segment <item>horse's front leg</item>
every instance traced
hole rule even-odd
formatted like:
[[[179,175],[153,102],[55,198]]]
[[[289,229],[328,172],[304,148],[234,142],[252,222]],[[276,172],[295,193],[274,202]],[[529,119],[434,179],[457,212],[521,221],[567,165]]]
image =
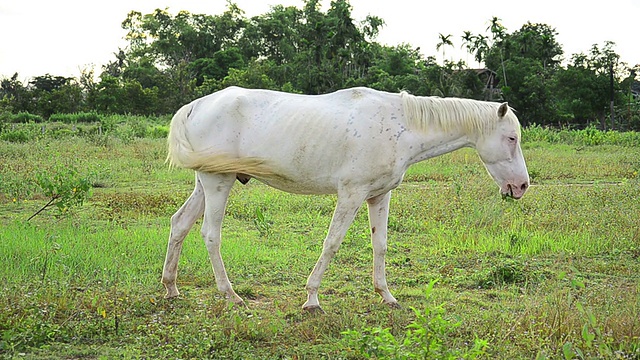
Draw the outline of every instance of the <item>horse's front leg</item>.
[[[306,289],[309,296],[302,309],[312,312],[323,312],[319,304],[318,295],[318,290],[322,277],[330,262],[337,252],[349,227],[353,221],[361,204],[367,195],[343,191],[338,193],[338,200],[328,232],[323,244],[323,250],[313,270],[307,279]]]
[[[179,292],[176,285],[177,271],[178,263],[182,247],[183,241],[197,219],[202,217],[204,210],[204,193],[202,185],[196,175],[196,185],[194,190],[188,199],[176,213],[171,217],[171,227],[166,257],[163,269],[162,277],[162,281],[167,291],[165,297],[168,298],[178,296]]]
[[[385,257],[387,250],[387,232],[390,196],[391,192],[386,193],[367,200],[368,208],[374,259],[373,260],[373,280],[375,291],[381,295],[383,303],[390,305],[392,307],[399,307],[398,302],[390,292],[386,281],[385,268]]]

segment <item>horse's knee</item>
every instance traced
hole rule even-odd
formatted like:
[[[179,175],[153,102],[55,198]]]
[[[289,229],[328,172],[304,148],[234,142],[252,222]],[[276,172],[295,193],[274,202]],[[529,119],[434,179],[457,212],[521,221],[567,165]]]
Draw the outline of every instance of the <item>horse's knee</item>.
[[[337,240],[331,239],[325,239],[325,240],[323,244],[323,253],[328,256],[332,258],[336,255],[340,247],[341,243],[342,242]]]
[[[383,256],[387,254],[387,245],[385,244],[374,244],[373,247],[374,254],[381,256]]]
[[[170,221],[171,227],[170,234],[170,238],[181,242],[182,239],[184,239],[190,230],[193,224],[192,220],[185,216],[185,212],[181,209],[172,216]]]
[[[207,248],[219,248],[221,243],[221,239],[220,234],[218,231],[213,231],[203,228],[201,231],[201,235],[204,241]]]

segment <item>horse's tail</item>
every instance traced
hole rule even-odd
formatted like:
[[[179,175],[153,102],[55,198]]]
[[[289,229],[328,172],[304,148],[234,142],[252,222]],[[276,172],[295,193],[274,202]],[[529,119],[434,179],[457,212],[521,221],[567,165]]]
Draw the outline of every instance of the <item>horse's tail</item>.
[[[182,167],[189,168],[188,154],[194,152],[191,144],[187,138],[185,123],[189,114],[190,114],[192,106],[190,103],[180,108],[173,117],[170,126],[170,128],[167,140],[168,146],[168,154],[166,160],[170,167]]]
[[[168,153],[166,161],[171,167],[178,167],[190,169],[203,172],[222,173],[238,173],[260,178],[281,177],[281,175],[277,175],[271,167],[267,165],[264,159],[251,157],[241,158],[234,157],[227,154],[215,152],[211,150],[195,151],[187,137],[186,125],[186,121],[192,109],[192,104],[187,104],[178,110],[172,119],[168,137]]]

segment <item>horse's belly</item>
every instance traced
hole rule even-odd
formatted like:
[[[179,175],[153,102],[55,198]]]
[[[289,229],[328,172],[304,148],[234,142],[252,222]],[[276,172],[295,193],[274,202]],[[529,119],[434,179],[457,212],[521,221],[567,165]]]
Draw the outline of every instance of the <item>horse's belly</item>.
[[[259,181],[271,187],[287,192],[297,194],[304,194],[308,195],[313,194],[319,195],[320,194],[337,194],[337,181],[333,181],[331,180],[318,178],[314,179],[295,177],[288,177],[284,176],[278,178],[262,179],[258,178]]]

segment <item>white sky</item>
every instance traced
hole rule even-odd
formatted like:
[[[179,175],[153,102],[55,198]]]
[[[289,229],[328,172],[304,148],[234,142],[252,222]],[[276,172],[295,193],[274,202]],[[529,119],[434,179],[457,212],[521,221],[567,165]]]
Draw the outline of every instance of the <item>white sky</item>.
[[[616,42],[615,52],[621,55],[621,60],[632,66],[640,63],[640,0],[611,0],[595,3],[582,0],[538,0],[534,1],[496,0],[491,1],[463,0],[420,1],[416,0],[351,0],[353,19],[361,22],[369,13],[385,20],[386,24],[377,39],[380,43],[391,45],[407,43],[420,48],[425,56],[435,55],[441,61],[441,52],[437,52],[438,34],[451,34],[455,48],[447,47],[446,58],[461,59],[477,67],[477,63],[460,48],[463,31],[468,30],[475,34],[482,33],[488,35],[486,29],[491,18],[496,15],[511,34],[527,22],[548,24],[558,31],[557,41],[563,46],[565,60],[575,53],[587,53],[593,44],[601,46],[608,40]],[[193,13],[220,14],[226,9],[227,0],[121,0],[99,1],[75,0],[0,0],[0,78],[9,77],[18,71],[20,80],[49,73],[53,75],[78,77],[81,68],[94,65],[97,74],[101,71],[101,66],[114,58],[113,53],[126,45],[121,24],[131,10],[149,13],[158,8],[167,8],[172,15],[183,9]],[[249,17],[264,14],[275,4],[292,5],[302,8],[303,0],[233,0]],[[321,0],[325,12],[331,0]]]

